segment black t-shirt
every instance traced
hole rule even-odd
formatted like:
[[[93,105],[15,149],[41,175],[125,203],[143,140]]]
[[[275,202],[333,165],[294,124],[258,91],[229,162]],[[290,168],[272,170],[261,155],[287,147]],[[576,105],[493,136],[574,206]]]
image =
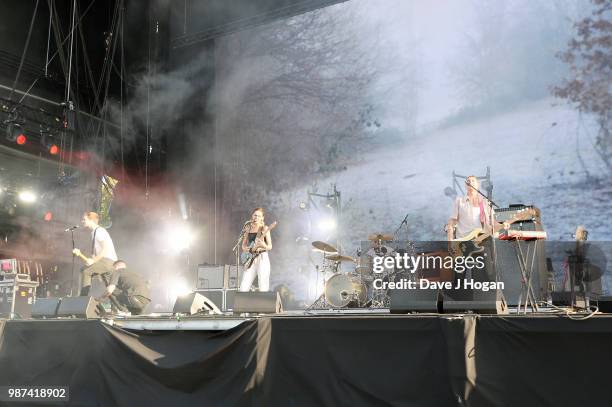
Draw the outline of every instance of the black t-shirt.
[[[146,298],[150,299],[149,287],[144,279],[138,274],[125,269],[120,269],[113,272],[110,283],[114,285],[128,296],[140,295]]]

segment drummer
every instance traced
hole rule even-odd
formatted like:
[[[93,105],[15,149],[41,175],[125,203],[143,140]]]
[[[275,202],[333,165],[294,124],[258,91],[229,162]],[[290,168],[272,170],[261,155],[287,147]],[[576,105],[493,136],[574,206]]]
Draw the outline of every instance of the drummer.
[[[374,257],[394,257],[396,253],[394,248],[385,243],[393,240],[393,236],[390,235],[380,234],[369,235],[368,240],[371,242],[370,247],[365,253],[368,257],[368,260],[373,260]],[[383,274],[389,274],[394,272],[394,267],[385,267],[383,261]],[[368,261],[369,264],[372,265],[374,261]],[[371,273],[374,270],[370,270]]]

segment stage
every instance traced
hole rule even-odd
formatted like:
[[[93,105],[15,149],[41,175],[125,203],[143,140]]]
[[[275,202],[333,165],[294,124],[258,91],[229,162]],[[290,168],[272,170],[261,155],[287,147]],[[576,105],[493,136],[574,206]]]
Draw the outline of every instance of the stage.
[[[325,406],[352,405],[427,406],[606,405],[609,398],[605,366],[612,362],[612,352],[607,351],[612,341],[612,314],[599,314],[583,320],[574,320],[562,314],[514,315],[499,316],[419,314],[393,315],[384,310],[366,313],[357,311],[301,312],[249,317],[139,317],[104,320],[53,319],[47,320],[0,320],[0,384],[21,386],[69,386],[70,405],[132,405]]]

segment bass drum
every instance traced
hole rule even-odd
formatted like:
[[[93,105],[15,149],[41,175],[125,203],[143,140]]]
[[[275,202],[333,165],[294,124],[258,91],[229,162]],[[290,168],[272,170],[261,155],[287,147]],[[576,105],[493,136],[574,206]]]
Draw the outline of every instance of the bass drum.
[[[364,283],[362,283],[358,277],[338,273],[331,277],[325,284],[325,297],[327,302],[332,306],[337,308],[348,307],[346,306],[358,307],[366,303],[367,299],[367,288]]]

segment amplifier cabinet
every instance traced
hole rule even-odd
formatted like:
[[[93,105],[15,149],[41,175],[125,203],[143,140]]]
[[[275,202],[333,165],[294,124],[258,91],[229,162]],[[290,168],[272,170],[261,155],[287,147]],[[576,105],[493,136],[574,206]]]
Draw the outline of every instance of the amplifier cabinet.
[[[198,265],[197,278],[197,289],[236,289],[239,287],[242,268],[235,265]]]
[[[0,281],[0,315],[10,318],[30,318],[33,304],[36,297],[36,287],[38,287],[38,282],[20,280],[17,279],[13,280],[6,280]]]
[[[225,270],[225,266],[221,265],[198,265],[197,276],[197,289],[220,289],[224,288]]]

